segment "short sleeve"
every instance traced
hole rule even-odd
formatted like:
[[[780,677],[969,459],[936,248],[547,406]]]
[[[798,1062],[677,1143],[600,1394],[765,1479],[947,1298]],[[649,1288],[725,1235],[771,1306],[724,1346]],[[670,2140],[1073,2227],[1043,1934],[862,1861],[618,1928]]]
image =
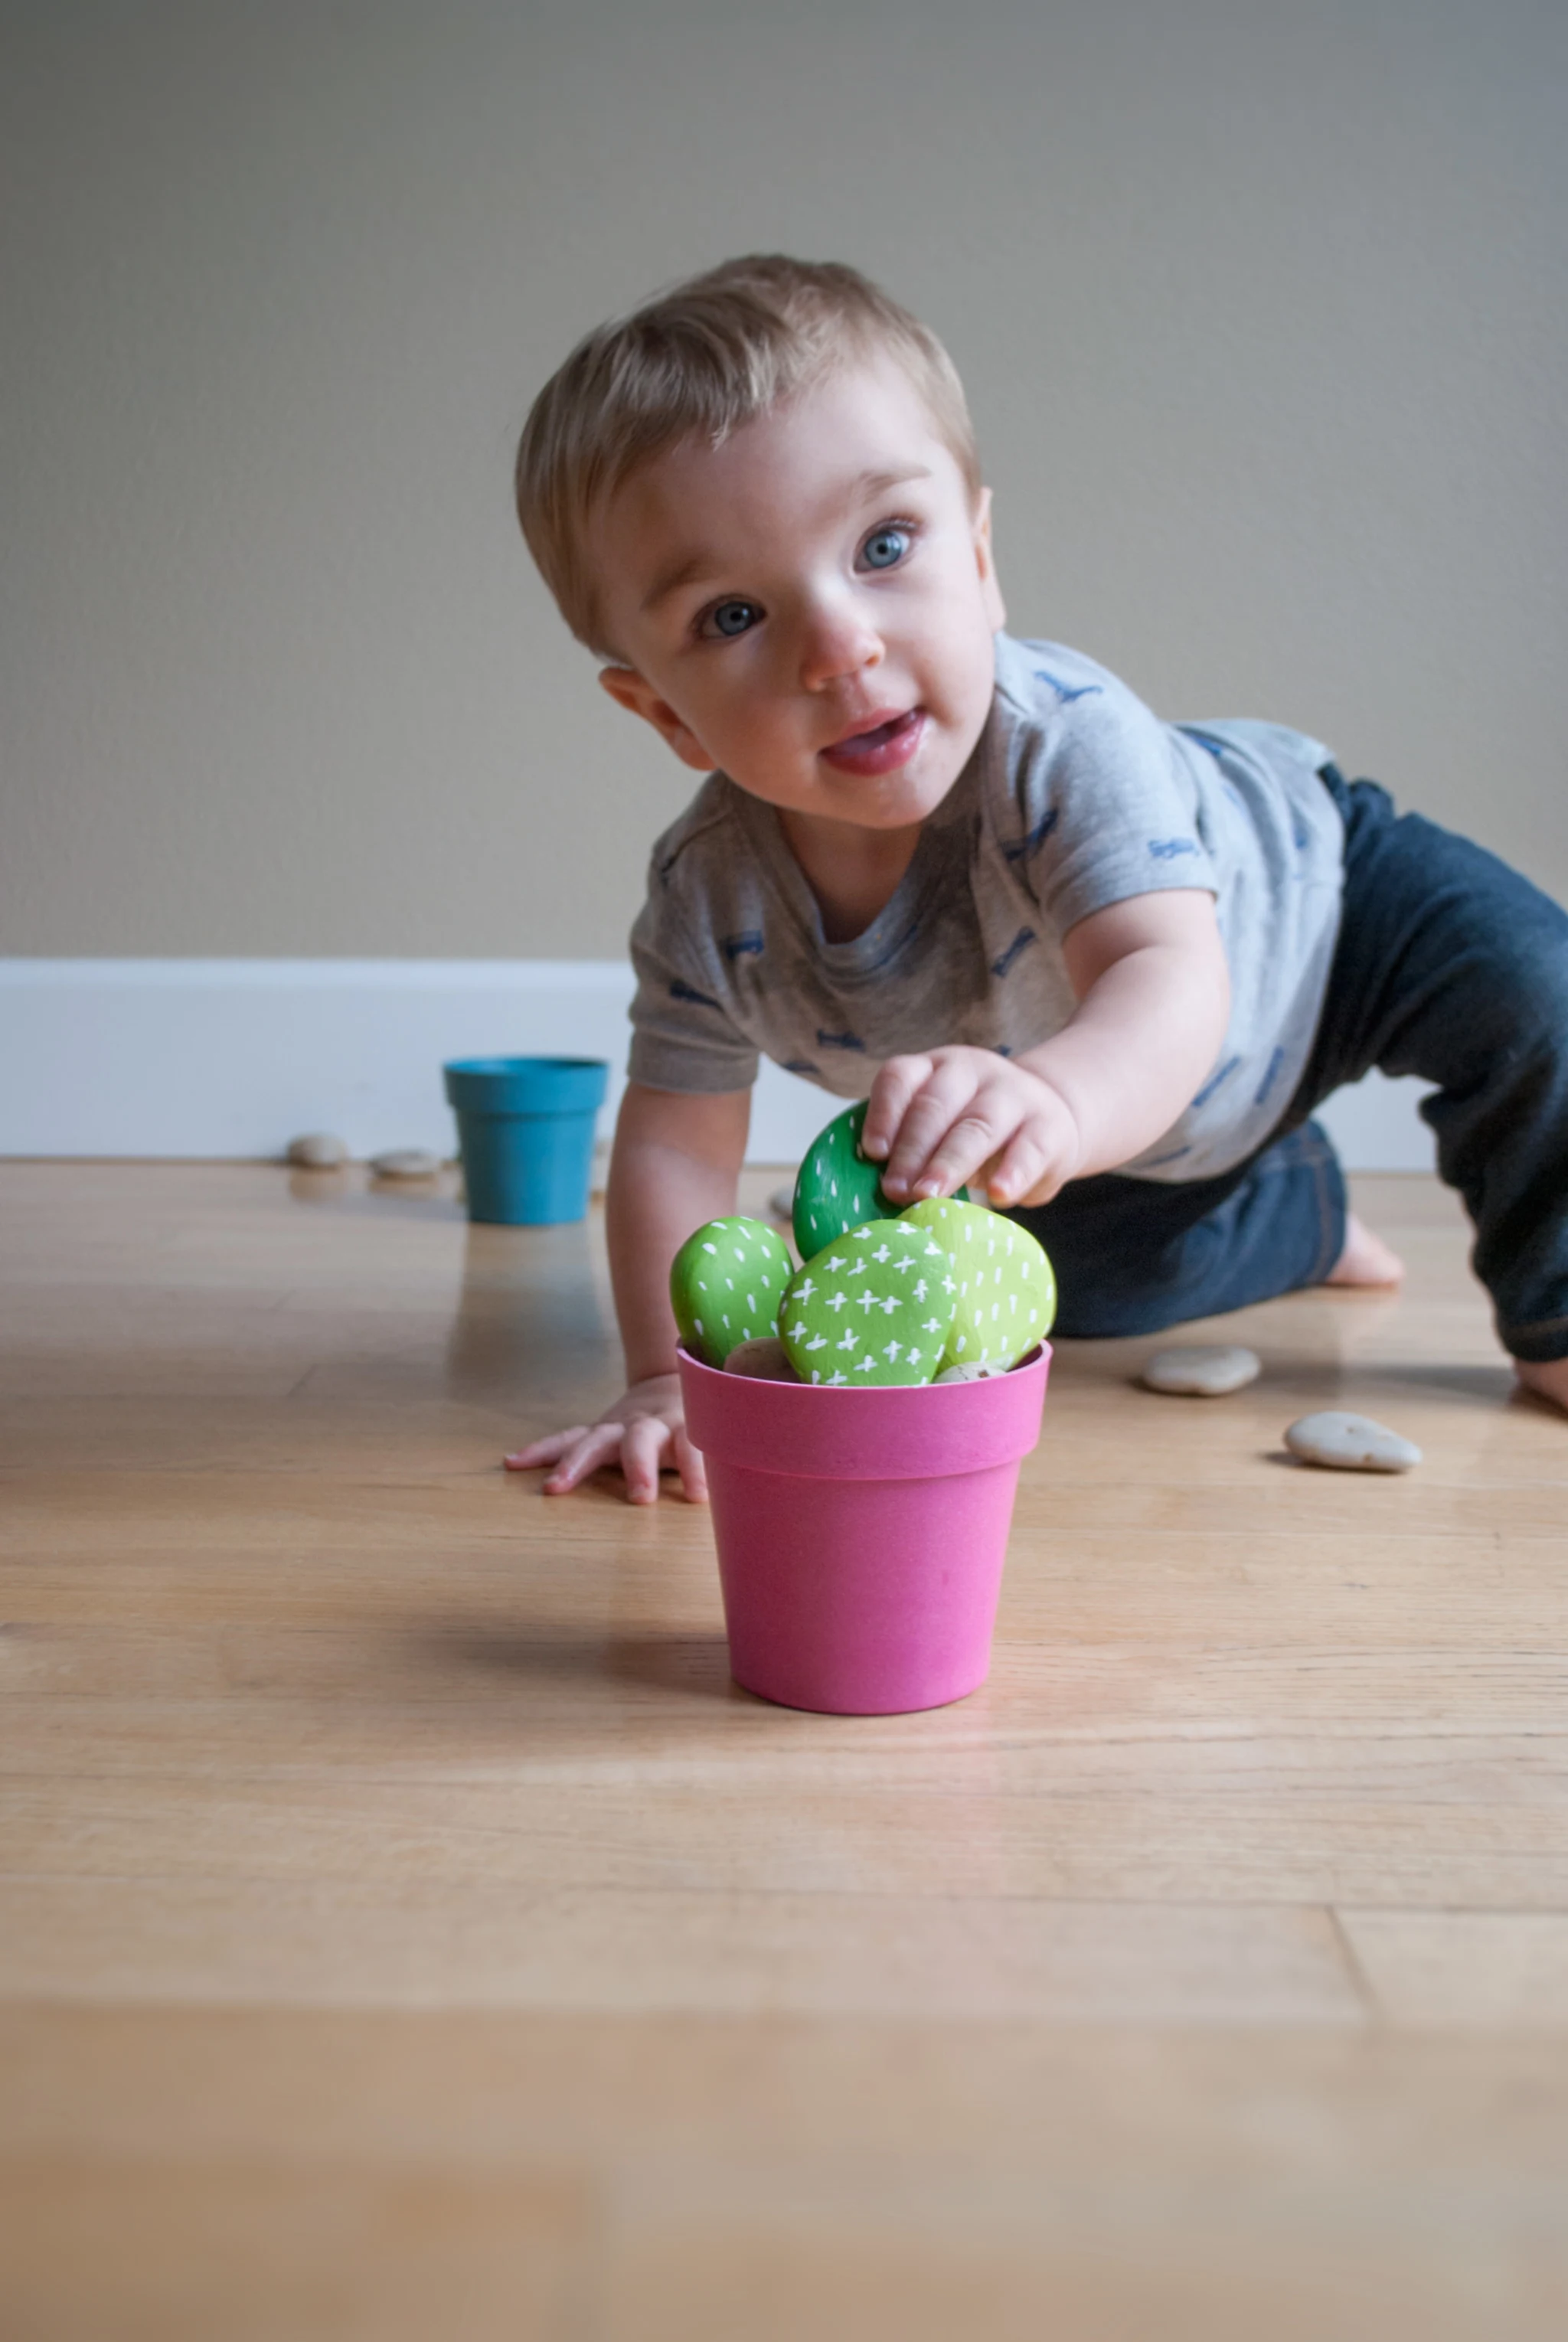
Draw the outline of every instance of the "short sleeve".
[[[648,897],[632,930],[631,955],[637,983],[630,1014],[634,1030],[628,1069],[631,1079],[650,1087],[689,1094],[714,1095],[752,1087],[757,1075],[760,1055],[734,1023],[724,1001],[727,987],[711,939],[661,867],[657,853],[650,871]]]
[[[1199,793],[1175,734],[1106,670],[1081,659],[1065,674],[1042,664],[1035,671],[1030,718],[1014,737],[1007,819],[1014,835],[1003,847],[1059,935],[1111,904],[1154,891],[1196,888],[1220,894],[1219,876],[1203,828]]]

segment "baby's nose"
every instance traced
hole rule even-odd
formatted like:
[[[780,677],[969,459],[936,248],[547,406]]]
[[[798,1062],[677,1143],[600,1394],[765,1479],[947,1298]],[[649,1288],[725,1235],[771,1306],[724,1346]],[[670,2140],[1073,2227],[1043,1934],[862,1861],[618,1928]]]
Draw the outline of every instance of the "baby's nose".
[[[884,655],[881,636],[853,610],[821,610],[807,620],[802,655],[802,677],[808,688],[819,689],[845,676],[856,675],[879,663]]]

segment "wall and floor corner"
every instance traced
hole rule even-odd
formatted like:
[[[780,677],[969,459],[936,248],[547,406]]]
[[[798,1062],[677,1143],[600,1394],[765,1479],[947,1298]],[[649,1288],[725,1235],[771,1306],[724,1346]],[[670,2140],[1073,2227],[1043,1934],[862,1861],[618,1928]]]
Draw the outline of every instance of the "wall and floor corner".
[[[1101,656],[1167,716],[1272,715],[1568,895],[1558,686],[1568,505],[1559,386],[1568,375],[1568,305],[1550,296],[1568,205],[1568,14],[1523,0],[1072,0],[1045,11],[981,0],[962,19],[930,0],[804,0],[784,13],[614,0],[245,4],[75,0],[0,20],[0,301],[7,343],[0,586],[0,1146],[269,1153],[304,1122],[341,1122],[356,1146],[445,1134],[439,1057],[497,1044],[623,1054],[624,952],[651,840],[684,803],[691,776],[602,696],[529,569],[510,509],[510,456],[531,395],[583,330],[676,275],[746,247],[844,255],[878,275],[938,327],[964,373],[986,465],[1012,626]],[[773,1152],[822,1104],[779,1076],[761,1101],[756,1142]],[[1380,1104],[1403,1136],[1346,1138],[1361,1161],[1404,1160],[1425,1138],[1401,1092]]]
[[[439,1076],[444,1059],[490,1054],[578,1055],[606,1058],[614,1072],[602,1127],[609,1129],[622,1084],[631,971],[624,961],[0,961],[0,1060],[8,1070],[0,1096],[0,1156],[269,1158],[304,1130],[334,1129],[362,1156],[393,1146],[423,1146],[450,1155],[455,1136]],[[1423,1085],[1372,1078],[1332,1101],[1322,1114],[1352,1169],[1397,1171],[1431,1168],[1432,1138],[1415,1111]],[[754,1095],[748,1159],[760,1163],[794,1163],[837,1104],[814,1085],[764,1063]]]

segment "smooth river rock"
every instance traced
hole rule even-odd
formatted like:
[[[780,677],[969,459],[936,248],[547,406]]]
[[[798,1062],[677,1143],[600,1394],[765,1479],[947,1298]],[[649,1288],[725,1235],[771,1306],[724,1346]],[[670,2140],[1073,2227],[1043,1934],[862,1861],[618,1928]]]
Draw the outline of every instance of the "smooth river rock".
[[[776,1335],[750,1337],[733,1347],[724,1361],[724,1372],[750,1377],[797,1383],[800,1377],[790,1361],[781,1339]]]
[[[1240,1346],[1190,1346],[1174,1347],[1156,1353],[1147,1360],[1139,1377],[1147,1388],[1166,1395],[1217,1396],[1235,1392],[1255,1380],[1261,1372],[1261,1361],[1252,1350]]]
[[[1353,1413],[1329,1409],[1293,1422],[1284,1434],[1286,1446],[1299,1460],[1332,1468],[1393,1473],[1406,1471],[1422,1460],[1421,1447],[1371,1418]]]
[[[371,1158],[369,1168],[376,1177],[394,1179],[419,1179],[435,1176],[441,1169],[440,1157],[426,1150],[416,1148],[388,1150]]]
[[[312,1168],[335,1168],[342,1166],[349,1157],[346,1142],[334,1133],[311,1133],[294,1138],[286,1147],[286,1159],[293,1166]]]

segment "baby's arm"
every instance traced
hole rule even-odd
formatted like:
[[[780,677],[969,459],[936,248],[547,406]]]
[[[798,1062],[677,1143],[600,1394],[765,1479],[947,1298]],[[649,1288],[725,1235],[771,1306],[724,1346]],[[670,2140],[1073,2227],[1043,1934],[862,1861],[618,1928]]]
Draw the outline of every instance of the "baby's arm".
[[[1129,898],[1080,921],[1064,939],[1064,955],[1079,1006],[1067,1026],[1049,1041],[1009,1059],[974,1046],[951,1046],[887,1061],[873,1086],[862,1142],[867,1155],[887,1162],[882,1183],[894,1200],[949,1194],[966,1180],[978,1180],[999,1205],[1046,1203],[1068,1180],[1114,1169],[1140,1153],[1175,1121],[1212,1066],[1226,1031],[1230,1003],[1228,970],[1210,893],[1171,889]]]
[[[669,1266],[681,1243],[706,1220],[734,1212],[749,1125],[750,1090],[705,1096],[665,1092],[632,1083],[624,1094],[618,1119],[606,1197],[606,1222],[612,1280],[625,1356],[627,1390],[596,1422],[548,1436],[504,1459],[509,1469],[554,1466],[544,1485],[547,1494],[566,1493],[598,1466],[619,1460],[632,1503],[655,1502],[661,1462],[668,1456],[679,1469],[687,1499],[701,1502],[706,1495],[703,1460],[685,1437],[675,1356],[677,1336],[669,1299]]]

